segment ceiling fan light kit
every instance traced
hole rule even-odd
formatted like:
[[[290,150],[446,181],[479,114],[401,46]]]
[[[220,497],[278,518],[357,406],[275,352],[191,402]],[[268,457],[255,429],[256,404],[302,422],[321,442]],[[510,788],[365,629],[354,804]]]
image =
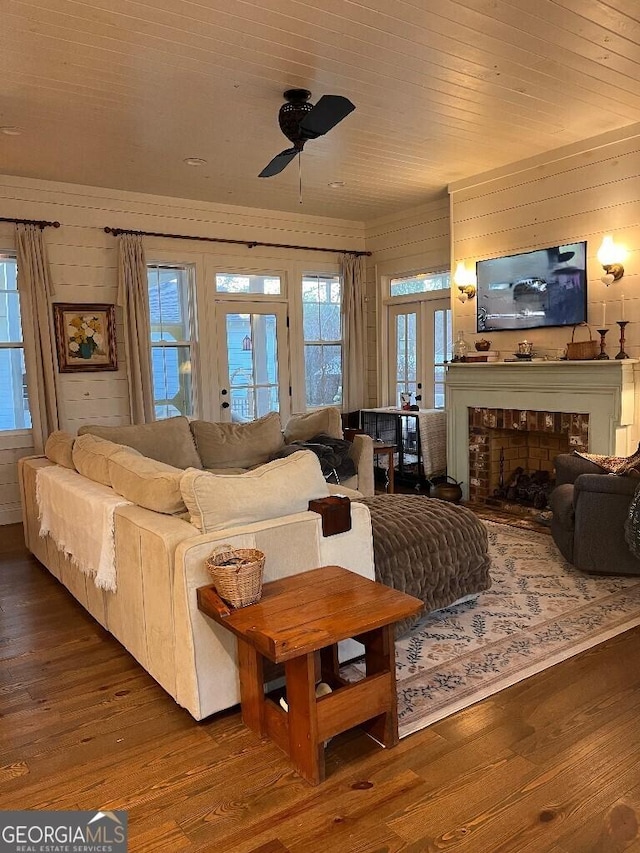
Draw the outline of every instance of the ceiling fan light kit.
[[[308,103],[311,92],[305,89],[290,89],[283,92],[286,103],[281,106],[278,116],[278,120],[281,131],[294,145],[276,155],[262,171],[258,177],[271,177],[280,173],[303,149],[306,142],[324,135],[354,110],[355,106],[345,97],[337,95],[323,95],[315,105]]]

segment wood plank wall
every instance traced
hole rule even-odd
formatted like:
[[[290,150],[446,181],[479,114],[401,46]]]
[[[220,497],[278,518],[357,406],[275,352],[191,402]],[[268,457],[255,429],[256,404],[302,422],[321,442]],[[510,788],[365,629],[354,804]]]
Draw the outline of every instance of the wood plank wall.
[[[449,270],[450,252],[449,203],[447,197],[435,201],[400,213],[379,218],[366,224],[366,248],[373,253],[367,260],[368,368],[368,388],[370,405],[377,405],[379,401],[379,360],[386,355],[377,351],[378,325],[382,310],[382,282],[384,277],[431,271]]]
[[[511,166],[487,176],[480,176],[451,186],[452,267],[460,260],[473,267],[478,259],[495,257],[567,243],[587,240],[588,316],[594,336],[602,321],[602,301],[606,303],[609,354],[612,358],[618,350],[619,330],[614,321],[621,320],[621,294],[625,296],[625,319],[631,321],[626,331],[626,351],[632,358],[640,356],[640,140],[635,126],[635,135],[612,139],[613,134]],[[487,334],[502,357],[510,355],[523,337],[533,341],[535,349],[541,355],[556,356],[571,337],[571,328],[535,329],[528,333],[504,332]],[[600,281],[603,271],[595,256],[604,235],[609,232],[628,252],[623,279],[607,288]],[[475,334],[476,301],[463,304],[453,298],[455,332],[461,328],[470,342],[483,336]],[[580,339],[586,338],[586,330],[579,330]]]
[[[142,230],[335,248],[364,249],[364,225],[358,222],[215,204],[0,175],[0,209],[5,217],[56,220],[62,224],[59,229],[48,228],[45,233],[57,302],[114,303],[116,298],[116,240],[102,230],[107,225]],[[127,386],[121,311],[117,310],[118,370],[114,372],[67,374],[58,374],[61,428],[74,433],[82,423],[128,424]],[[34,453],[31,441],[0,436],[0,525],[20,520],[16,466],[17,458]],[[156,250],[180,260],[195,249],[201,256],[213,258],[230,250],[222,244],[148,239],[146,244],[149,258]],[[313,260],[336,260],[336,255],[316,252],[304,253],[282,250],[259,250],[270,255],[278,265],[300,263],[307,257]],[[0,250],[14,250],[14,226],[0,222]],[[234,246],[236,254],[255,259],[258,251]]]

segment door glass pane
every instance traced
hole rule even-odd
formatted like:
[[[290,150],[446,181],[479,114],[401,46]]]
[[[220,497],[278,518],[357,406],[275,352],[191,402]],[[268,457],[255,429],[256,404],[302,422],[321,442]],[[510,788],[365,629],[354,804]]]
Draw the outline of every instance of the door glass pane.
[[[271,411],[279,411],[277,332],[276,315],[269,314],[228,313],[226,317],[226,333],[229,376],[229,385],[232,420],[239,421],[253,420],[266,414]]]
[[[434,310],[434,408],[443,408],[445,404],[444,364],[452,358],[452,318],[450,309]]]
[[[395,406],[401,406],[400,394],[405,391],[415,396],[417,385],[417,313],[411,312],[396,315],[396,373],[397,379],[396,383]]]
[[[231,293],[236,294],[256,294],[277,295],[281,294],[281,280],[280,276],[271,274],[250,274],[216,273],[216,288],[217,292]]]

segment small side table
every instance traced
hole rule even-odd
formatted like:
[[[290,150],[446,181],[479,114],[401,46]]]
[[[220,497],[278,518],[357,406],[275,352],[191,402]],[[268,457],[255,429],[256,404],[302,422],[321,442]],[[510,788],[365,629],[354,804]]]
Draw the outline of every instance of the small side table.
[[[386,492],[390,494],[394,494],[394,457],[397,449],[397,445],[388,443],[379,442],[374,440],[373,445],[373,451],[374,457],[381,455],[387,455],[388,465],[386,479]]]
[[[197,589],[198,608],[237,636],[242,716],[243,722],[260,735],[270,737],[288,756],[301,776],[314,786],[325,780],[324,743],[328,738],[362,723],[370,735],[384,746],[391,747],[398,742],[394,639],[393,626],[395,622],[420,611],[423,605],[421,600],[362,577],[341,567],[327,566],[264,584],[262,599],[257,603],[241,609],[230,609],[217,595],[212,585]],[[337,642],[352,637],[365,645],[366,676],[356,683],[349,683],[339,675]],[[264,692],[264,657],[275,663],[284,663],[288,714]],[[333,692],[319,698],[315,696],[317,668],[322,679],[331,686]]]

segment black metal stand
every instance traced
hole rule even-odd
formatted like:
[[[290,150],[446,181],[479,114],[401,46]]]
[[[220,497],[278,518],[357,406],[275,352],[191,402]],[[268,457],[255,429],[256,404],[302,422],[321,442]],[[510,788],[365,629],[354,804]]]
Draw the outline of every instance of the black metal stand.
[[[629,358],[628,354],[624,351],[625,337],[625,328],[629,321],[616,321],[620,328],[620,350],[615,357],[616,360],[620,360]]]
[[[608,360],[610,359],[609,355],[605,353],[605,337],[609,329],[597,329],[600,336],[600,352],[598,356],[596,356],[596,360]]]

